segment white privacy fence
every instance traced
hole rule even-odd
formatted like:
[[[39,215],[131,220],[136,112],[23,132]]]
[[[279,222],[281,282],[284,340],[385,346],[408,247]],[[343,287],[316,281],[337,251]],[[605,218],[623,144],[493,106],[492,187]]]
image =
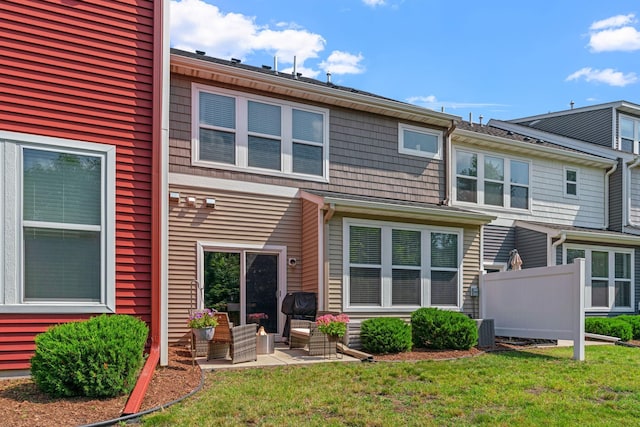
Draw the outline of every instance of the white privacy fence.
[[[483,319],[494,319],[496,335],[513,337],[574,340],[574,360],[584,360],[584,291],[585,263],[584,259],[576,259],[573,264],[520,270],[486,274],[481,277],[480,290],[480,314]]]

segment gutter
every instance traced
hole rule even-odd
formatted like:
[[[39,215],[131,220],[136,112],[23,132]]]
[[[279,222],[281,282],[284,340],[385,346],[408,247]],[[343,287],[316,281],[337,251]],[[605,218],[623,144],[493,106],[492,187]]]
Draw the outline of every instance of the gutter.
[[[451,189],[449,183],[452,179],[451,174],[451,162],[452,158],[451,153],[452,149],[451,136],[456,128],[456,123],[454,120],[452,124],[447,130],[444,135],[445,141],[445,178],[444,176],[445,198],[440,203],[441,205],[448,206],[450,205],[450,197]]]
[[[639,165],[640,165],[640,156],[636,156],[634,160],[627,163],[627,167],[628,173],[626,178],[628,182],[623,187],[626,193],[623,198],[623,202],[624,222],[623,226],[633,225],[630,220],[629,209],[630,204],[629,200],[631,196],[631,170]]]
[[[125,406],[123,414],[134,414],[138,412],[161,356],[162,316],[166,310],[162,310],[165,299],[163,292],[166,275],[163,271],[166,257],[166,247],[164,240],[166,233],[166,197],[168,185],[165,164],[168,164],[163,142],[168,139],[168,103],[164,86],[168,86],[168,42],[169,4],[167,0],[154,3],[153,58],[152,141],[151,209],[151,301],[150,305],[151,317],[150,327],[151,343],[148,357]],[[167,351],[165,343],[165,356]]]
[[[605,177],[604,200],[604,226],[607,230],[609,227],[609,179],[612,174],[616,171],[618,167],[618,163],[616,163],[606,172]]]
[[[153,344],[148,357],[139,376],[136,384],[128,399],[123,411],[124,416],[137,413],[141,406],[147,390],[152,378],[160,357],[160,351],[159,344]]]
[[[548,264],[553,265],[557,265],[556,260],[556,251],[557,247],[565,242],[567,238],[567,235],[565,231],[561,232],[560,237],[556,242],[552,243],[550,251],[548,255]]]

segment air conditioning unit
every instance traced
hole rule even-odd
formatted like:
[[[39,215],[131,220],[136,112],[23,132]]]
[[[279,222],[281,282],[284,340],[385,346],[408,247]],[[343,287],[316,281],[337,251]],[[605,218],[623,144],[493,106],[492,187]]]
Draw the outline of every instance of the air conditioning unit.
[[[495,344],[495,332],[494,319],[474,319],[476,323],[478,330],[478,347],[493,347]]]

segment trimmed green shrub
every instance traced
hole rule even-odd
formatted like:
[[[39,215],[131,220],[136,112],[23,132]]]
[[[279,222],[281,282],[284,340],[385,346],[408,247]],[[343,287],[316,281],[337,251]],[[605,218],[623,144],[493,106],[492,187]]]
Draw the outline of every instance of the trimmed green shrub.
[[[35,337],[36,349],[31,361],[31,374],[36,385],[47,394],[57,397],[83,396],[92,397],[112,397],[129,393],[135,384],[140,369],[144,361],[143,352],[148,333],[148,326],[138,318],[125,315],[102,315],[85,321],[67,323],[58,325]]]
[[[413,343],[415,347],[424,347],[438,349],[457,349],[466,350],[477,344],[478,338],[478,333],[476,323],[467,316],[461,313],[436,309],[438,308],[421,308],[412,313],[411,318],[411,322]]]
[[[628,323],[632,326],[632,331],[633,339],[640,339],[640,316],[638,315],[621,315],[616,317],[617,319],[622,320]]]
[[[621,338],[622,341],[629,341],[633,336],[633,330],[631,325],[623,320],[616,318],[611,318],[591,317],[585,319],[585,332]]]
[[[363,348],[365,351],[376,354],[381,354],[396,353],[410,351],[412,347],[411,325],[398,318],[372,318],[362,322],[360,330],[360,336]]]

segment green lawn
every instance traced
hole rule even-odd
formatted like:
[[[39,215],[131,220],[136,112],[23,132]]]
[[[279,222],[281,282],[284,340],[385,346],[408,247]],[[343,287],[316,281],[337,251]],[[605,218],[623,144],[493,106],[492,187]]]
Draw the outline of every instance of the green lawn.
[[[617,346],[594,346],[586,348],[586,362],[572,361],[573,348],[534,349],[525,351],[492,353],[473,358],[445,361],[356,363],[330,363],[292,367],[211,372],[207,374],[205,388],[194,396],[160,413],[153,414],[142,420],[145,426],[205,426],[222,425],[299,426],[303,425],[396,426],[488,425],[495,426],[640,425],[640,349]]]

